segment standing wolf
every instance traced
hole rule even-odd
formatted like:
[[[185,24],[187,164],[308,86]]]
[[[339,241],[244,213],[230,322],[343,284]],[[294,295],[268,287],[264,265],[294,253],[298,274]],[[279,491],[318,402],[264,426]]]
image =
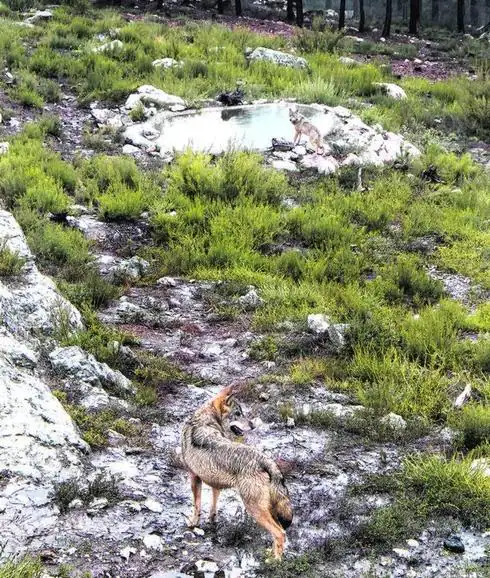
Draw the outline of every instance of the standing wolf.
[[[293,124],[295,131],[294,144],[298,144],[302,134],[308,137],[312,144],[316,145],[316,152],[318,155],[321,148],[322,153],[324,152],[324,145],[323,147],[320,131],[312,123],[306,120],[306,118],[297,111],[289,108],[289,121]]]
[[[210,521],[215,521],[217,502],[221,490],[225,488],[236,488],[240,495],[248,512],[259,524],[270,532],[274,540],[273,551],[274,558],[281,558],[284,548],[285,530],[291,524],[293,516],[290,499],[281,473],[276,463],[257,450],[244,444],[233,441],[226,435],[224,427],[225,420],[229,421],[231,430],[237,434],[243,433],[242,410],[233,395],[235,389],[231,386],[226,388],[204,405],[185,423],[182,434],[182,458],[190,474],[194,503],[190,527],[198,525],[201,511],[201,487],[203,482],[212,488],[212,503],[210,511]]]

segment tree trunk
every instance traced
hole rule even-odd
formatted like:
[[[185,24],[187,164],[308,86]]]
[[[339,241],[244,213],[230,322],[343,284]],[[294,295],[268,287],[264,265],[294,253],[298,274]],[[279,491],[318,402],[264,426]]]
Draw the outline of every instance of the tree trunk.
[[[359,0],[359,32],[362,33],[365,31],[365,17],[364,0]]]
[[[303,7],[303,0],[296,0],[296,20],[297,26],[302,27],[304,22]]]
[[[287,0],[287,21],[290,22],[294,22],[295,17],[293,1],[295,0]]]
[[[339,15],[339,24],[338,26],[339,30],[343,29],[345,26],[345,14],[346,0],[340,0]]]
[[[390,36],[391,25],[392,19],[392,0],[386,0],[386,8],[385,19],[383,28],[382,33],[382,37],[387,38],[391,37]]]
[[[459,33],[464,33],[465,29],[465,26],[464,22],[465,18],[465,0],[458,0],[457,3],[457,29]]]
[[[410,0],[410,11],[409,30],[409,34],[417,35],[420,21],[420,7],[421,9],[420,2],[422,0]]]
[[[432,25],[437,25],[439,22],[439,0],[432,0],[431,21]]]
[[[223,0],[217,0],[217,9],[219,14],[223,14],[224,11]]]
[[[242,5],[241,0],[235,0],[235,13],[237,17],[240,17],[242,14]]]
[[[472,27],[477,27],[479,23],[479,11],[478,4],[477,0],[470,0],[470,23]]]

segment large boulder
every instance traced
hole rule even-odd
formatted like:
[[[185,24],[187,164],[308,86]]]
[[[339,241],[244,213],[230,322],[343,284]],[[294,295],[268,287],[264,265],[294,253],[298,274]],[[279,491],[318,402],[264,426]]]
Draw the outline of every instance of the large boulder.
[[[374,85],[378,86],[384,94],[396,100],[403,100],[407,98],[405,91],[399,86],[393,83],[385,83],[379,82]]]
[[[0,242],[4,243],[7,248],[25,259],[26,263],[20,278],[9,282],[4,278],[0,279],[0,317],[5,325],[13,334],[22,336],[27,339],[31,339],[34,334],[50,334],[59,324],[63,324],[64,328],[70,330],[82,329],[81,315],[78,310],[59,294],[53,281],[40,273],[34,262],[34,258],[28,246],[23,232],[11,213],[0,209]]]
[[[104,389],[119,394],[127,394],[133,391],[131,381],[124,376],[121,372],[112,370],[107,364],[98,362],[94,357],[77,346],[71,346],[67,347],[58,347],[49,354],[49,359],[54,370],[62,376],[70,378],[80,382]]]
[[[160,89],[150,85],[142,85],[137,89],[136,93],[131,94],[127,99],[125,104],[125,108],[131,110],[141,103],[144,105],[148,105],[152,104],[158,108],[167,109],[175,107],[186,107],[186,103],[181,97],[169,94]]]
[[[256,47],[248,56],[249,61],[255,61],[270,62],[277,65],[282,66],[299,69],[304,69],[308,68],[308,63],[304,58],[263,47]]]

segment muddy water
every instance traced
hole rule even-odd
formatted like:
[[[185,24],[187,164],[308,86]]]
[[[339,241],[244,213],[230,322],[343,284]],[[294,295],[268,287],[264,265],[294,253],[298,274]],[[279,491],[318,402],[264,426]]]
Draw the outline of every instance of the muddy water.
[[[294,131],[289,119],[288,109],[290,105],[286,103],[270,103],[270,104],[221,108],[214,108],[188,113],[177,114],[159,119],[155,126],[161,133],[155,143],[164,151],[174,150],[181,151],[189,147],[195,150],[218,154],[232,147],[236,148],[262,151],[270,147],[272,139],[281,137],[292,141],[294,135]],[[306,106],[299,106],[298,111],[317,125],[324,125],[326,118],[325,112],[317,108]]]

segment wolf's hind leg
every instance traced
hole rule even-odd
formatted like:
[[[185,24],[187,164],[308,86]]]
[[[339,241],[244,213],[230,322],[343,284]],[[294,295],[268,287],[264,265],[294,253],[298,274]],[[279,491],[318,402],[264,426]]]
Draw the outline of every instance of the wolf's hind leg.
[[[201,499],[202,481],[197,475],[190,473],[191,481],[191,485],[193,496],[194,505],[192,517],[189,521],[189,526],[193,527],[198,525],[201,511]]]
[[[281,559],[283,553],[285,540],[285,531],[273,518],[270,511],[270,504],[264,502],[260,504],[248,502],[245,506],[250,515],[265,529],[272,535],[274,541],[273,548],[273,556],[277,559]]]
[[[221,490],[216,488],[212,488],[212,502],[210,511],[209,516],[209,521],[213,523],[215,522],[217,507],[218,500]]]

